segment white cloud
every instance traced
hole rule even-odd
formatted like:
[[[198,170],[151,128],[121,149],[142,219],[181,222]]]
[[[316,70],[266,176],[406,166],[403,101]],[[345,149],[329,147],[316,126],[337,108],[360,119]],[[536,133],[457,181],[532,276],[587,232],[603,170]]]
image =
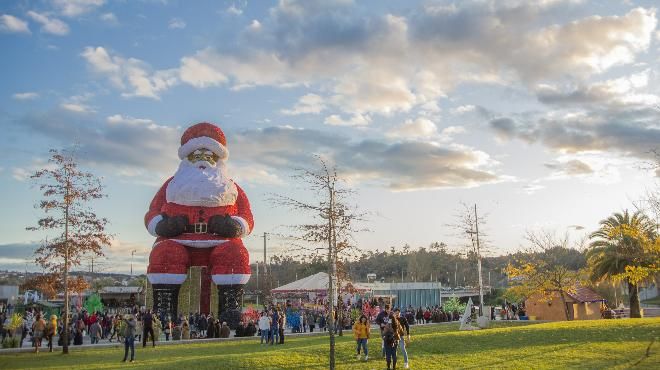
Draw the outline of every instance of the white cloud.
[[[312,91],[324,91],[324,109],[335,109],[336,113],[326,118],[326,123],[334,125],[366,125],[376,115],[393,115],[413,111],[432,120],[438,120],[438,99],[447,98],[459,84],[490,84],[527,88],[554,81],[587,81],[616,66],[634,63],[636,58],[648,49],[657,21],[655,9],[636,8],[616,15],[580,17],[573,15],[556,17],[564,5],[576,6],[573,1],[503,2],[464,1],[448,7],[427,2],[412,11],[401,15],[365,13],[351,2],[312,2],[282,1],[272,8],[262,20],[254,22],[231,42],[237,48],[209,47],[181,59],[179,65],[166,70],[152,71],[146,63],[132,58],[122,58],[102,50],[106,55],[98,55],[99,68],[127,96],[145,96],[157,99],[162,92],[181,82],[200,88],[228,85],[233,91],[258,86],[290,87],[303,86]],[[478,107],[463,104],[450,112],[457,115],[483,111]],[[301,105],[282,110],[284,114],[317,110]],[[639,101],[652,102],[653,93],[639,94],[633,97]],[[557,86],[559,93],[566,87]]]
[[[257,31],[261,30],[262,26],[260,22],[254,18],[248,27],[248,30],[253,31]]]
[[[33,159],[27,166],[21,167],[12,167],[12,177],[16,180],[22,182],[27,180],[37,171],[44,169],[49,169],[51,170],[56,169],[56,164],[48,162],[41,159]]]
[[[363,140],[358,137],[348,137],[323,131],[286,127],[269,127],[264,129],[243,131],[232,134],[232,142],[227,144],[234,148],[234,161],[231,166],[237,168],[258,164],[259,168],[268,168],[272,171],[287,171],[311,160],[314,154],[324,155],[339,167],[346,178],[356,182],[368,183],[386,187],[395,190],[407,190],[452,187],[467,187],[502,181],[506,178],[496,173],[493,169],[497,164],[488,154],[469,147],[452,144],[445,145],[427,141],[404,141],[398,142],[373,139]]]
[[[13,33],[26,33],[30,34],[31,32],[28,26],[27,22],[8,14],[2,14],[0,17],[0,32]]]
[[[184,29],[186,26],[186,22],[179,18],[171,18],[168,24],[168,28],[173,29]]]
[[[451,126],[444,128],[441,133],[444,136],[451,136],[459,134],[462,134],[467,132],[465,128],[461,126]]]
[[[120,114],[115,114],[107,117],[106,121],[110,124],[116,125],[120,124],[137,125],[147,125],[154,124],[153,120],[148,119],[144,119],[127,116],[123,116]]]
[[[39,13],[32,11],[28,11],[27,15],[36,22],[42,25],[41,31],[48,33],[55,35],[62,36],[69,34],[69,26],[64,22],[56,18],[52,18],[44,14]]]
[[[313,114],[317,114],[326,109],[323,97],[315,94],[310,93],[305,95],[301,97],[292,109],[285,109],[281,110],[281,113],[287,115]]]
[[[193,57],[184,57],[181,61],[181,66],[179,70],[179,74],[181,81],[182,81],[196,87],[201,88],[220,85],[228,81],[227,77],[223,74],[208,65],[201,62],[197,59]]]
[[[420,117],[414,120],[410,119],[406,120],[403,124],[389,131],[386,135],[392,138],[411,139],[432,139],[438,135],[437,126],[430,120],[426,118]]]
[[[560,107],[598,105],[614,108],[618,107],[647,106],[655,106],[660,104],[660,97],[648,90],[651,71],[647,69],[643,71],[608,80],[595,82],[589,85],[569,86],[564,88],[547,84],[538,84],[535,92],[540,102]]]
[[[369,124],[372,119],[367,115],[356,113],[349,118],[345,120],[342,116],[334,114],[329,116],[325,118],[324,123],[333,126],[365,126]]]
[[[116,25],[119,23],[117,18],[115,14],[113,13],[105,13],[101,15],[100,14],[99,19],[107,23],[112,25]]]
[[[31,100],[35,99],[39,97],[39,94],[35,92],[24,92],[20,93],[16,93],[12,95],[13,99],[18,100]]]
[[[237,5],[233,4],[227,8],[226,11],[228,14],[237,15],[241,15],[243,12],[243,10],[235,6]]]
[[[546,186],[540,184],[539,181],[534,181],[523,186],[523,192],[524,192],[529,195],[533,195],[537,192],[546,188]]]
[[[71,103],[62,103],[60,106],[64,109],[68,110],[72,112],[81,113],[86,113],[90,111],[89,107],[86,106],[81,104]]]
[[[85,14],[91,12],[105,4],[105,0],[53,0],[54,5],[59,11],[63,15],[67,17],[74,17]]]
[[[244,167],[245,166],[233,167],[231,172],[233,177],[240,183],[250,184],[273,185],[284,185],[286,182],[270,169],[263,166],[259,166],[258,164],[253,164],[255,165]]]
[[[93,48],[88,46],[81,55],[87,60],[95,71],[102,73],[107,73],[112,74],[117,73],[121,70],[119,63],[123,62],[123,60],[119,58],[113,59],[106,50],[102,47]]]
[[[24,168],[13,168],[12,171],[12,176],[15,180],[23,182],[27,180],[33,173],[33,172],[28,170]]]
[[[451,110],[451,113],[454,114],[458,115],[467,113],[472,112],[477,108],[473,105],[461,105]]]
[[[231,81],[235,90],[264,85],[280,87],[305,86],[331,92],[324,104],[352,117],[395,114],[417,108],[420,114],[430,116],[440,111],[436,100],[445,97],[459,83],[503,84],[532,83],[554,77],[586,78],[618,65],[629,63],[648,48],[650,38],[657,20],[654,10],[637,8],[623,15],[583,18],[547,26],[547,22],[533,22],[558,9],[563,2],[552,1],[541,4],[521,2],[514,7],[496,2],[487,8],[479,1],[460,2],[460,6],[443,7],[429,3],[406,15],[364,15],[350,2],[326,3],[286,1],[274,6],[262,21],[254,20],[238,38],[239,48],[232,52],[209,48],[198,51],[193,58]],[[353,125],[364,121],[340,118],[340,113],[328,118],[328,123]],[[464,114],[476,109],[470,104],[454,109],[453,114]],[[283,110],[290,113],[297,111],[293,108]]]
[[[69,145],[73,141],[79,142],[79,152],[84,162],[100,168],[109,169],[121,177],[130,178],[131,182],[154,185],[154,180],[161,181],[174,170],[179,161],[176,155],[182,129],[175,126],[166,126],[144,118],[137,118],[121,114],[113,114],[100,121],[97,116],[70,111],[60,107],[59,109],[38,113],[30,113],[15,123],[35,136],[39,135],[62,145]],[[152,158],[160,158],[156,162]]]
[[[96,111],[90,106],[86,103],[93,97],[93,94],[87,93],[86,94],[76,95],[70,97],[66,99],[66,101],[59,105],[61,108],[75,113],[92,113]]]
[[[127,97],[145,97],[155,99],[159,99],[159,94],[177,84],[179,71],[175,69],[152,71],[149,65],[138,59],[132,58],[127,59],[117,56],[112,56],[104,47],[86,47],[81,55],[85,58],[93,71],[108,78],[113,85],[123,90],[122,96]]]

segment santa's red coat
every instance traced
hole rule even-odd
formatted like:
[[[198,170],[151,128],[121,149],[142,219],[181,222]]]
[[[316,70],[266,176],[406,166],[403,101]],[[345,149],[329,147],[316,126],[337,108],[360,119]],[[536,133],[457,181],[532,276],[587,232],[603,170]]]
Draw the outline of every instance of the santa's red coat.
[[[185,233],[171,238],[157,237],[150,255],[148,270],[148,275],[152,283],[176,282],[184,281],[188,266],[210,266],[216,284],[225,282],[244,283],[249,279],[250,270],[249,263],[249,255],[240,238],[249,234],[255,226],[248,198],[242,189],[236,184],[238,193],[235,204],[215,207],[188,206],[167,202],[166,197],[167,186],[173,178],[169,178],[155,195],[144,218],[145,225],[150,233],[155,236],[155,227],[164,215],[171,217],[182,215],[188,216],[189,224],[202,223],[207,223],[213,215],[229,215],[241,224],[242,231],[238,238],[228,239],[209,233]],[[241,277],[222,277],[219,275],[235,275],[240,273]]]

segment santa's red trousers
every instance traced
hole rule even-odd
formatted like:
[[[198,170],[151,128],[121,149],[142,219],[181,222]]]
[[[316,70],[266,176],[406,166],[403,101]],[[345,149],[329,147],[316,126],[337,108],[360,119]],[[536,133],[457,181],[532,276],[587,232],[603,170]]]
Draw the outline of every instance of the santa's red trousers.
[[[229,239],[221,241],[219,245],[208,247],[189,247],[171,239],[163,239],[157,241],[150,254],[147,272],[151,284],[181,284],[185,281],[189,267],[194,266],[207,267],[213,281],[217,285],[226,285],[245,284],[249,280],[251,272],[249,262],[249,254],[241,239]]]

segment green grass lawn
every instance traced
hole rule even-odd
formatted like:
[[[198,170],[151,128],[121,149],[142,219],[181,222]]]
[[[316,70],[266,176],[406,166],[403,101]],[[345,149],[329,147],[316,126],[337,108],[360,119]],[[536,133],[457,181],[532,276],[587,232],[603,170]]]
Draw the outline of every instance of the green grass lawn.
[[[660,369],[660,317],[648,319],[582,321],[551,323],[510,323],[496,322],[494,328],[478,331],[458,331],[457,324],[414,327],[412,331],[412,342],[408,349],[412,369],[467,368],[503,368],[510,369],[575,368],[585,369],[620,368]],[[328,357],[328,336],[288,337],[284,346],[260,346],[256,337],[248,340],[165,346],[142,349],[136,348],[136,363],[120,363],[124,348],[103,348],[73,351],[67,356],[58,353],[43,353],[0,354],[0,369],[37,369],[41,368],[64,369],[84,368],[89,369],[133,368],[154,369],[229,369],[240,368],[263,369],[327,369]],[[380,358],[380,339],[369,340],[370,358],[368,362],[358,361],[354,354],[354,342],[350,334],[337,339],[337,367],[341,369],[385,369],[385,361]],[[644,355],[653,340],[648,357]]]

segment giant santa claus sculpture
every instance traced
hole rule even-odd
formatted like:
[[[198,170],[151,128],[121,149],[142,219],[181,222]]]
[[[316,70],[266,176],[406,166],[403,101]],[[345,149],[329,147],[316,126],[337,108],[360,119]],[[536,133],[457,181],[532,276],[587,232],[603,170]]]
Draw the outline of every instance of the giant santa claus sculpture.
[[[156,194],[145,217],[145,225],[150,234],[157,237],[150,255],[147,274],[154,291],[154,311],[176,315],[179,287],[186,279],[189,266],[204,266],[218,288],[219,297],[218,314],[234,328],[240,319],[240,305],[243,293],[242,287],[250,279],[249,255],[240,238],[249,234],[254,226],[249,202],[244,192],[228,175],[225,162],[229,156],[225,136],[220,128],[210,123],[199,123],[190,127],[183,133],[178,153],[181,162],[174,176],[167,180]]]

